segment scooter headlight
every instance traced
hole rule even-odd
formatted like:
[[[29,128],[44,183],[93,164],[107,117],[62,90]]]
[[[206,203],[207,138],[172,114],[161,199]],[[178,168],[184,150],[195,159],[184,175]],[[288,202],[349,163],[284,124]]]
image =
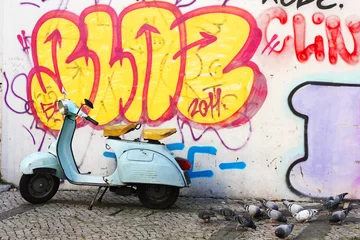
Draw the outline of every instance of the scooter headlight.
[[[65,103],[61,100],[59,100],[58,103],[59,112],[63,115],[66,115],[68,112],[68,107],[66,103]]]

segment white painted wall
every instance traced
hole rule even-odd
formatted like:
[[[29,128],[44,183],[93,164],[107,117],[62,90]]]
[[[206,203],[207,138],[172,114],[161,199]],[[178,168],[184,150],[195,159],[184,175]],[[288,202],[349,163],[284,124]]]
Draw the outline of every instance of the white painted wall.
[[[297,198],[296,194],[291,192],[286,182],[286,173],[292,163],[304,156],[304,120],[296,116],[291,112],[288,102],[290,92],[305,81],[348,83],[359,83],[359,64],[351,65],[339,57],[338,62],[332,66],[328,59],[328,44],[325,23],[317,25],[312,23],[312,15],[316,12],[321,12],[327,17],[335,15],[340,18],[346,46],[351,53],[354,46],[350,33],[345,26],[346,18],[356,14],[358,18],[359,1],[343,1],[344,8],[335,7],[329,10],[319,10],[314,3],[298,9],[294,6],[283,8],[288,16],[288,22],[282,26],[278,21],[272,21],[267,32],[262,34],[269,39],[276,33],[281,41],[288,35],[293,35],[292,17],[300,12],[306,18],[306,45],[310,44],[318,33],[325,40],[325,61],[317,62],[313,55],[304,64],[297,61],[293,47],[287,47],[289,54],[284,53],[260,54],[265,46],[262,42],[252,60],[257,65],[266,78],[268,94],[262,107],[249,122],[241,126],[231,128],[217,126],[222,142],[214,131],[207,131],[197,142],[192,136],[190,130],[186,125],[183,130],[185,149],[176,153],[185,158],[190,148],[196,146],[204,146],[216,148],[216,155],[204,154],[196,154],[195,159],[194,171],[209,170],[213,171],[213,177],[193,178],[191,188],[183,191],[184,194],[200,196],[246,197]],[[297,191],[314,196],[324,196],[334,193],[348,191],[351,198],[359,198],[360,194],[357,180],[360,176],[358,162],[352,158],[357,157],[357,143],[352,136],[346,137],[340,126],[350,126],[356,134],[357,122],[347,117],[359,109],[352,105],[356,95],[344,94],[334,94],[333,101],[342,96],[348,97],[348,102],[335,112],[333,102],[323,103],[319,98],[319,107],[311,116],[311,124],[318,125],[309,134],[309,139],[316,139],[320,136],[327,138],[333,138],[336,143],[320,144],[310,147],[321,152],[320,156],[312,152],[309,160],[304,163],[300,169],[298,164],[290,176],[291,183]],[[35,128],[34,116],[27,114],[18,114],[25,111],[23,99],[27,99],[25,77],[20,76],[4,98],[7,104],[3,104],[3,155],[1,170],[5,179],[16,184],[20,177],[19,164],[24,157],[40,148],[44,132]],[[36,23],[40,17],[51,10],[64,9],[78,15],[87,7],[93,5],[95,1],[37,1],[39,8],[29,5],[20,5],[20,1],[2,1],[4,26],[3,31],[4,38],[3,47],[3,69],[11,83],[16,75],[23,73],[28,74],[34,65],[32,56],[24,52],[16,37],[24,29],[27,35],[32,32]],[[101,130],[94,130],[87,126],[77,130],[73,144],[77,161],[82,164],[80,169],[83,173],[89,171],[99,174],[108,174],[113,168],[113,161],[102,156],[105,149]],[[270,1],[262,6],[261,0],[230,0],[227,5],[245,9],[260,23],[265,19],[260,15],[276,4]],[[178,132],[164,141],[168,143],[179,143],[183,140],[175,118],[164,123],[159,127],[176,127]],[[209,1],[198,1],[188,7],[181,7],[182,13],[212,5],[220,5],[222,1],[213,0]],[[246,168],[241,170],[220,170],[220,163],[242,161],[246,163]],[[113,9],[119,14],[125,7],[135,3],[135,1],[110,1]],[[354,152],[352,157],[345,156],[342,160],[323,158],[329,152],[336,156],[346,150]],[[47,133],[41,150],[46,151],[48,144],[55,139]],[[324,126],[337,118],[337,122],[331,125],[334,130],[331,134]],[[195,136],[202,134],[202,130],[194,129]],[[4,80],[3,92],[10,86]],[[130,133],[128,138],[138,137],[137,133]],[[306,103],[306,94],[298,101]],[[240,150],[234,151],[228,149],[243,146]],[[344,175],[352,181],[345,184]],[[66,183],[63,188],[75,188]],[[49,47],[42,55],[51,52]],[[350,111],[342,114],[345,108]],[[107,0],[99,3],[108,4]],[[325,170],[321,175],[319,169]],[[185,4],[192,1],[181,1]],[[281,44],[275,49],[280,50]],[[323,126],[320,121],[325,121]]]
[[[4,3],[2,0],[0,3],[0,34],[1,32],[0,39],[0,71],[1,77],[0,75],[1,91],[1,95],[2,93],[2,74],[3,56],[3,22],[4,18],[1,16],[3,16],[3,12],[4,6],[3,8]],[[3,109],[2,105],[2,101],[0,101],[0,107],[1,111],[0,118],[0,134],[2,137],[2,109]],[[1,166],[2,154],[2,147],[0,147],[0,164]]]
[[[3,60],[2,62],[3,50],[3,34],[1,34],[0,41],[0,69],[2,69],[2,64]],[[0,12],[1,16],[3,16],[4,3],[2,0],[0,3]],[[3,23],[4,19],[3,17],[0,17],[0,32],[3,33]],[[2,79],[1,77],[0,79]]]

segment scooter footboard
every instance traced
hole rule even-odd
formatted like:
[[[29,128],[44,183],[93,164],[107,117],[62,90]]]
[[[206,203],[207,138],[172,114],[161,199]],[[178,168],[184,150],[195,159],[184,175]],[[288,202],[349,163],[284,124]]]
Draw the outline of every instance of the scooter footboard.
[[[36,152],[32,154],[23,159],[20,165],[20,171],[24,174],[33,174],[37,172],[46,172],[54,175],[61,179],[64,179],[65,177],[64,173],[58,161],[57,157],[47,152]]]

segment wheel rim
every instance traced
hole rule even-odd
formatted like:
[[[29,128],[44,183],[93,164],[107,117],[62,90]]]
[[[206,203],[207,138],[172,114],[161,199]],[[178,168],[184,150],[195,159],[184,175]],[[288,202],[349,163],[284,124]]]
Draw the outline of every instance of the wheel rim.
[[[162,185],[151,185],[146,187],[146,193],[150,201],[151,200],[153,202],[160,203],[166,201],[171,195],[171,187],[166,186]]]
[[[51,175],[47,174],[36,174],[30,181],[28,187],[29,193],[33,196],[37,198],[40,198],[45,196],[49,194],[54,186],[54,181]]]

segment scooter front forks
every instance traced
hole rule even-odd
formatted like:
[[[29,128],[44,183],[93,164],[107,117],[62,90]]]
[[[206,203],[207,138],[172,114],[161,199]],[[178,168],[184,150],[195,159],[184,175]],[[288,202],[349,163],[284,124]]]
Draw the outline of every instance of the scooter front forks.
[[[87,208],[90,210],[92,210],[92,208],[98,195],[99,194],[102,187],[101,185],[98,189],[98,190],[91,203],[90,202],[90,206]],[[105,189],[102,193],[98,200],[98,202],[101,202],[103,197],[105,193],[109,187],[105,187]]]

